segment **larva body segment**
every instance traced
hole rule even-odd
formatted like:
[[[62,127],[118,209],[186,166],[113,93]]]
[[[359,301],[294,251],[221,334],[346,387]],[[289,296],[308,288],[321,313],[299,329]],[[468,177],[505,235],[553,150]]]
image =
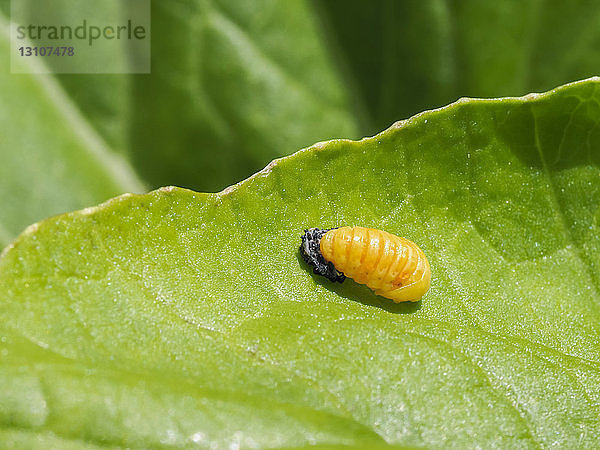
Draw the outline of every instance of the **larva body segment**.
[[[334,265],[336,270],[353,279],[357,282],[366,285],[380,295],[396,302],[411,301],[417,301],[426,293],[430,286],[431,272],[427,258],[421,249],[411,241],[380,230],[362,227],[341,227],[327,231],[320,240],[320,250],[324,259]]]

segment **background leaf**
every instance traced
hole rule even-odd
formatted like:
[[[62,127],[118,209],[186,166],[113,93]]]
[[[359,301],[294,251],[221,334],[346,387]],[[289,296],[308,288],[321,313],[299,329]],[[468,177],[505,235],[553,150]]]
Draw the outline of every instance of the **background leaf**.
[[[600,64],[600,3],[588,0],[565,2],[543,2],[538,0],[490,2],[471,0],[452,1],[426,0],[417,2],[388,0],[376,0],[366,3],[360,0],[328,0],[314,3],[327,29],[340,65],[347,68],[347,74],[366,108],[371,123],[360,132],[371,135],[401,117],[408,117],[423,110],[444,105],[462,96],[477,97],[497,97],[522,95],[534,91],[544,91],[566,82],[597,75]]]
[[[344,90],[339,76],[324,47],[313,9],[304,1],[283,2],[268,0],[255,1],[244,6],[232,1],[177,0],[152,2],[152,74],[128,75],[56,75],[58,79],[109,142],[128,155],[140,174],[153,186],[176,184],[202,190],[219,190],[250,175],[276,157],[291,153],[316,141],[340,137],[358,137],[357,124],[348,106],[349,93]],[[112,0],[95,5],[94,20],[117,23],[131,17],[121,1]],[[90,8],[85,4],[53,0],[48,23],[58,23],[73,14],[75,8]],[[22,0],[21,9],[40,9],[36,0]]]
[[[243,183],[219,194],[201,194],[169,187],[144,195],[124,195],[94,208],[53,218],[28,229],[2,256],[0,263],[1,380],[11,388],[0,391],[0,437],[40,433],[40,438],[129,447],[204,445],[297,446],[312,444],[378,445],[391,444],[433,447],[595,447],[600,439],[600,307],[600,185],[599,156],[600,80],[594,79],[523,99],[468,100],[400,122],[375,137],[356,142],[341,140],[328,142],[277,161]],[[412,239],[427,252],[433,271],[432,287],[422,303],[395,305],[350,281],[336,286],[311,274],[298,255],[299,235],[308,226],[329,227],[342,224],[374,226]]]

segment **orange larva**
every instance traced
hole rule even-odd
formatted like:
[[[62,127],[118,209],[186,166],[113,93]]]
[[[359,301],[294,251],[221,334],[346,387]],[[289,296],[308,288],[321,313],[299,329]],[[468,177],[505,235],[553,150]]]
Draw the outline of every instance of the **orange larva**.
[[[313,267],[315,273],[322,275],[333,281],[342,282],[347,276],[362,284],[366,285],[377,294],[397,302],[410,301],[417,301],[429,290],[431,274],[429,263],[423,251],[414,243],[406,239],[381,230],[362,227],[342,227],[326,230],[314,228],[305,231],[300,249],[302,255],[306,262]]]

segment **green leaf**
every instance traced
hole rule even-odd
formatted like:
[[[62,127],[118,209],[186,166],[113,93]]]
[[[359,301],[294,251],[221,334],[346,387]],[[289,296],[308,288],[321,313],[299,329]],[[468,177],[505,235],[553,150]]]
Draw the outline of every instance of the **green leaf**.
[[[358,141],[334,140],[278,160],[244,182],[218,194],[202,194],[178,188],[164,188],[146,195],[124,195],[96,207],[45,220],[24,232],[0,258],[0,356],[0,438],[39,434],[39,438],[122,447],[210,446],[299,446],[313,444],[366,447],[389,444],[432,447],[538,447],[591,448],[600,440],[600,81],[597,77],[540,95],[492,100],[467,100],[399,122],[375,137]],[[298,255],[299,236],[307,226],[331,227],[345,224],[378,227],[418,242],[430,259],[433,276],[431,290],[419,304],[393,304],[350,280],[335,285],[312,274]]]
[[[70,100],[89,124],[111,149],[127,155],[129,153],[128,128],[130,113],[131,77],[125,73],[130,69],[129,64],[131,57],[128,50],[126,41],[116,40],[110,48],[94,46],[92,51],[81,51],[79,62],[83,58],[91,60],[88,67],[102,66],[102,61],[110,61],[110,69],[114,71],[120,70],[123,74],[114,73],[104,74],[57,73],[52,77],[62,86]],[[98,25],[119,24],[126,23],[128,7],[127,3],[120,0],[107,0],[92,3],[83,1],[53,0],[42,3],[31,0],[23,0],[11,3],[11,8],[5,7],[6,15],[14,23],[21,24],[38,23],[42,17],[46,25],[55,26],[68,24],[74,27],[80,25],[83,17],[90,24]],[[71,62],[60,59],[43,59],[49,70],[59,72],[67,70],[72,66]],[[36,41],[32,45],[48,45],[52,43]],[[70,41],[76,48],[82,45],[81,41]]]
[[[425,109],[441,106],[462,96],[489,97],[512,96],[548,90],[555,86],[597,74],[600,63],[600,3],[592,1],[546,2],[535,0],[508,0],[489,2],[477,0],[445,1],[434,0],[408,1],[383,0],[368,2],[360,0],[327,0],[316,3],[337,50],[337,59],[349,69],[349,79],[355,80],[354,96],[362,99],[371,122],[370,129],[376,131],[400,117],[408,117]]]
[[[0,127],[2,134],[0,141],[0,225],[0,248],[4,247],[26,226],[45,217],[98,203],[127,190],[142,192],[144,188],[127,163],[109,150],[90,125],[74,106],[53,78],[47,75],[15,75],[3,69],[0,73],[0,88],[2,92],[2,104],[0,108]],[[9,38],[8,25],[0,14],[0,58],[9,68]]]
[[[242,6],[238,0],[195,1],[152,2],[153,63],[151,76],[138,76],[133,79],[132,110],[141,112],[131,117],[133,159],[143,175],[154,185],[173,184],[214,191],[247,177],[274,158],[285,155],[318,141],[335,138],[358,136],[356,122],[349,106],[349,96],[325,50],[311,9],[306,1],[283,2],[263,1],[247,2]]]
[[[357,124],[349,105],[350,95],[344,88],[337,70],[326,51],[315,15],[307,1],[282,2],[254,1],[242,6],[239,1],[223,0],[152,1],[152,74],[126,75],[56,75],[90,121],[112,146],[128,155],[141,176],[154,186],[173,184],[211,191],[219,190],[250,175],[274,158],[285,155],[316,142],[334,138],[358,136]],[[119,23],[130,17],[125,10],[117,14],[121,2],[105,1],[94,5],[94,21],[105,19],[107,23]],[[62,23],[77,8],[90,8],[86,3],[53,0],[48,23]],[[37,0],[20,0],[20,8],[37,12],[40,7]],[[114,58],[125,58],[120,52]]]

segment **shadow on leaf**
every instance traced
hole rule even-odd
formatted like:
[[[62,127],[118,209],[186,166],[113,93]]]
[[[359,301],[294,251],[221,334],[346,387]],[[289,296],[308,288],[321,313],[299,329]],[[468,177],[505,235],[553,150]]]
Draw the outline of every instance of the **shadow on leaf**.
[[[348,277],[343,283],[337,283],[330,281],[324,277],[314,273],[312,268],[303,259],[299,249],[296,254],[297,259],[301,267],[313,277],[315,283],[334,293],[343,298],[363,304],[367,306],[379,308],[394,314],[411,314],[421,309],[423,301],[395,303],[391,300],[385,298],[374,294],[374,292],[364,285],[359,284]]]

